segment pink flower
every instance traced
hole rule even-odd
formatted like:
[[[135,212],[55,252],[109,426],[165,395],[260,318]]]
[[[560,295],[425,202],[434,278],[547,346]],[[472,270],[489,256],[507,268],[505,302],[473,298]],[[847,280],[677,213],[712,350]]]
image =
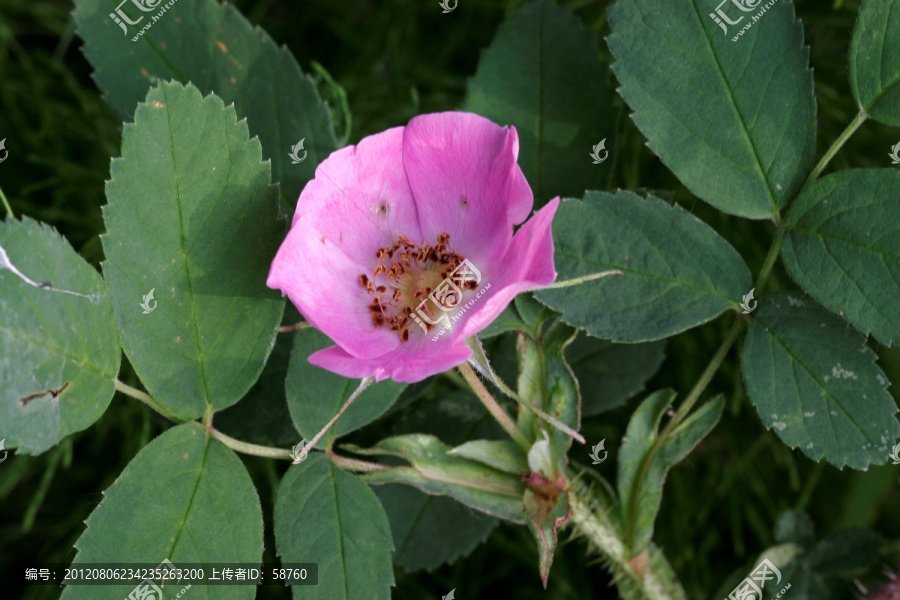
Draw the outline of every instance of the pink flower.
[[[337,344],[313,354],[309,362],[346,377],[415,382],[465,362],[472,353],[465,340],[487,327],[519,293],[554,282],[555,276],[551,223],[559,201],[556,197],[513,235],[514,226],[525,221],[533,207],[533,194],[517,164],[518,138],[515,128],[502,127],[471,113],[449,112],[417,116],[407,125],[364,138],[359,144],[336,151],[318,166],[315,177],[302,191],[291,227],[272,264],[266,285],[285,293],[311,325],[328,335]]]

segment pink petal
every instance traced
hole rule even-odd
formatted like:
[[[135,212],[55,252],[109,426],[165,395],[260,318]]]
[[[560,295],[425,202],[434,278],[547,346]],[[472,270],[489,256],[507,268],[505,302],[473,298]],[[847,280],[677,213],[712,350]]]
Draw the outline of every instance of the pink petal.
[[[516,232],[508,251],[501,264],[493,270],[495,274],[487,281],[481,280],[479,291],[488,282],[492,286],[473,308],[472,314],[465,321],[458,335],[462,338],[467,338],[480,332],[496,319],[516,295],[525,291],[550,284],[556,279],[552,233],[552,221],[559,204],[559,198],[555,197]]]
[[[405,128],[403,143],[403,161],[417,207],[422,234],[429,243],[443,232],[449,233],[451,247],[477,265],[487,266],[496,262],[504,253],[512,235],[513,225],[525,221],[533,204],[533,195],[517,163],[518,137],[515,128],[501,127],[478,115],[460,112],[447,112],[417,116]]]
[[[333,346],[316,352],[309,357],[310,363],[346,377],[359,379],[375,375],[377,382],[389,378],[400,382],[414,383],[463,363],[471,356],[471,350],[466,344],[443,347],[441,353],[425,355],[400,351],[373,359],[358,358],[349,354],[339,346]]]
[[[354,355],[368,358],[391,351],[401,343],[396,333],[374,326],[368,308],[371,298],[360,284],[358,278],[364,271],[358,262],[337,249],[332,241],[317,232],[302,218],[292,227],[273,260],[267,282],[268,287],[281,290],[309,322]]]
[[[416,206],[400,159],[405,128],[397,127],[365,138],[357,145],[344,148],[333,153],[317,167],[315,179],[307,184],[299,198],[292,226],[304,218],[318,234],[324,236],[349,257],[370,270],[377,264],[375,253],[379,248],[392,245],[400,233],[415,241],[421,237]]]

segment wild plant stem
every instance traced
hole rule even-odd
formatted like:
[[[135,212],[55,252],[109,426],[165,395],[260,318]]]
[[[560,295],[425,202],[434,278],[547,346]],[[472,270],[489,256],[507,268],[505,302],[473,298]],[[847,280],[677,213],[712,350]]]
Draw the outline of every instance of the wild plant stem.
[[[373,376],[362,379],[357,388],[345,402],[344,404],[335,415],[303,448],[294,460],[294,464],[298,464],[304,460],[308,454],[328,431],[334,426],[337,421],[361,394],[376,380]]]
[[[246,454],[268,458],[283,459],[292,459],[291,452],[285,449],[257,445],[244,442],[230,437],[211,427],[211,416],[208,423],[205,414],[204,423],[199,423],[182,419],[174,415],[165,409],[148,394],[124,383],[117,379],[112,379],[115,388],[126,395],[139,400],[166,418],[176,423],[191,423],[200,427],[214,437],[233,450]]]
[[[497,402],[483,384],[474,370],[468,363],[462,363],[458,368],[460,373],[473,391],[488,411],[515,442],[527,453],[530,448],[530,444],[525,436],[518,428],[512,419]]]
[[[738,319],[734,324],[689,395],[681,405],[675,417],[671,419],[660,438],[662,440],[685,418],[692,407],[709,383],[721,364],[730,348],[736,340],[744,323],[743,319]],[[840,149],[869,117],[864,111],[860,111],[857,115],[834,142],[811,172],[800,191],[798,196],[815,182]],[[781,223],[776,221],[776,233],[765,260],[756,280],[754,289],[762,290],[767,283],[776,262],[780,254],[781,246],[785,231]]]
[[[868,118],[868,114],[861,110],[857,115],[839,136],[823,156],[808,177],[801,189],[801,193],[818,178],[839,150]]]
[[[241,441],[226,435],[218,430],[204,426],[198,423],[194,422],[194,424],[201,427],[215,438],[236,452],[240,452],[245,454],[267,458],[293,460],[290,450],[253,444]]]
[[[7,199],[1,187],[0,189],[0,199],[2,199],[3,203],[8,215],[13,218],[16,218]]]
[[[595,506],[590,495],[590,488],[574,484],[568,491],[568,498],[573,524],[610,560],[609,567],[619,588],[620,596],[624,598],[645,598],[649,600],[684,600],[686,596],[673,571],[662,552],[655,548],[651,543],[642,555],[629,560],[619,529],[609,517],[613,512],[612,507]]]
[[[152,409],[173,422],[182,423],[187,421],[172,414],[160,405],[149,395],[142,391],[125,384],[117,379],[112,379],[115,389],[123,393],[144,403]]]

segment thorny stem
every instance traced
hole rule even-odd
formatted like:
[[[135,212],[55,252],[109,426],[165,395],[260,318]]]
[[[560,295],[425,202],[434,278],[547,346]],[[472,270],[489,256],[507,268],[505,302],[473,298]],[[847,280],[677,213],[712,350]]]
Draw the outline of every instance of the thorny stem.
[[[15,218],[15,216],[7,199],[1,187],[0,190],[0,198],[3,202],[3,204],[9,216]]]
[[[478,377],[473,368],[467,363],[462,363],[458,368],[459,372],[488,411],[517,444],[527,453],[530,448],[530,444],[525,436],[518,428],[511,418],[496,401]]]
[[[619,528],[611,521],[612,507],[601,506],[591,497],[589,488],[573,484],[569,489],[568,498],[573,523],[605,556],[608,561],[608,568],[613,574],[621,596],[629,598],[645,598],[649,600],[684,600],[686,596],[674,572],[663,554],[652,543],[638,556],[629,561]]]
[[[294,465],[304,461],[308,454],[328,431],[332,428],[337,421],[343,414],[363,392],[375,381],[375,377],[368,377],[361,380],[359,385],[335,415],[302,449],[294,460]]]

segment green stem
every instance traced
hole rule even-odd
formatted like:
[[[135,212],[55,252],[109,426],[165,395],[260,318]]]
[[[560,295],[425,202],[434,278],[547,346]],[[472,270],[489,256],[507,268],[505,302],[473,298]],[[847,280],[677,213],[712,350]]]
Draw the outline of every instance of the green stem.
[[[183,423],[187,421],[174,415],[161,406],[149,395],[142,391],[127,385],[117,379],[113,379],[115,389],[123,393],[144,403],[158,413],[170,420],[177,423]]]
[[[9,216],[15,218],[15,216],[12,210],[7,198],[4,193],[1,186],[0,189],[0,199],[2,199],[3,204]]]
[[[348,458],[334,453],[330,446],[325,450],[333,464],[339,468],[350,471],[368,473],[389,470],[389,466],[357,459]]]
[[[651,543],[647,549],[632,559],[628,559],[621,533],[611,518],[615,511],[612,506],[603,506],[597,497],[591,495],[589,487],[576,484],[568,490],[568,500],[571,511],[572,522],[609,560],[608,569],[612,572],[621,597],[628,599],[669,600],[684,600],[686,596],[664,554]]]
[[[806,181],[801,189],[801,193],[816,180],[839,150],[856,131],[868,118],[867,114],[861,110],[854,119],[839,136],[825,154],[810,174]]]
[[[704,371],[685,400],[681,404],[676,414],[667,424],[659,438],[655,447],[659,446],[687,415],[711,381],[727,354],[739,335],[745,323],[743,319],[737,318]]]
[[[195,425],[202,428],[215,438],[236,452],[240,452],[245,454],[267,458],[293,460],[290,450],[285,449],[258,445],[240,441],[224,434],[216,429],[207,427],[198,423],[194,422]]]
[[[115,388],[126,395],[139,400],[166,418],[176,423],[191,423],[201,428],[233,450],[243,453],[256,456],[279,459],[292,459],[291,452],[285,449],[256,445],[244,442],[230,437],[211,427],[211,411],[204,418],[204,423],[199,423],[182,419],[172,414],[155,401],[152,397],[142,391],[125,384],[117,379],[113,379]]]
[[[769,250],[764,263],[757,277],[754,289],[763,289],[779,256],[785,230],[779,226]]]
[[[530,448],[529,442],[510,417],[497,402],[480,380],[472,367],[467,363],[463,363],[457,368],[469,386],[489,412],[517,444],[527,453]]]

